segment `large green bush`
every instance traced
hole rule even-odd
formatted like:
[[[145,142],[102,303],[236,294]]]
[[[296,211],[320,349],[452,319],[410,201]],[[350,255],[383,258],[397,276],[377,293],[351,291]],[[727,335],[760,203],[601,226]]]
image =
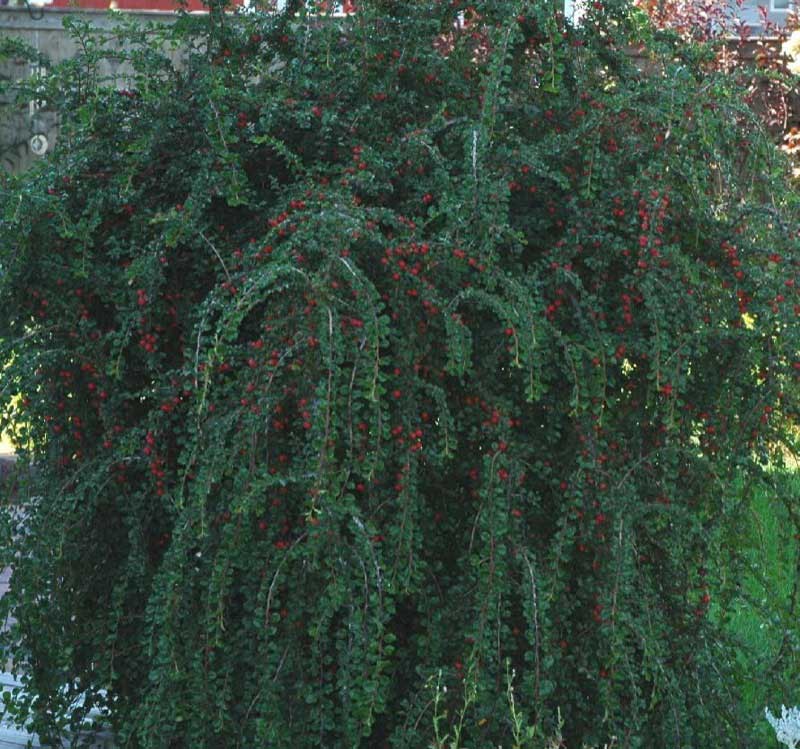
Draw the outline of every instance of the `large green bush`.
[[[0,181],[3,398],[36,469],[17,560],[11,597],[19,622],[7,640],[30,689],[35,727],[47,738],[95,706],[108,710],[121,747],[478,747],[541,746],[561,715],[566,746],[701,747],[746,746],[754,716],[739,712],[736,646],[727,639],[726,608],[737,593],[737,539],[745,536],[742,487],[792,447],[798,388],[798,207],[785,182],[785,163],[724,75],[703,72],[703,51],[657,37],[623,2],[593,3],[582,27],[573,29],[548,2],[372,0],[350,18],[324,21],[301,12],[267,17],[186,16],[158,36],[130,27],[102,43],[77,26],[86,53],[54,74],[46,97],[64,117],[56,153],[32,173]],[[99,56],[127,55],[136,71],[126,91],[107,86],[94,73]],[[170,39],[187,51],[178,70],[163,55]]]

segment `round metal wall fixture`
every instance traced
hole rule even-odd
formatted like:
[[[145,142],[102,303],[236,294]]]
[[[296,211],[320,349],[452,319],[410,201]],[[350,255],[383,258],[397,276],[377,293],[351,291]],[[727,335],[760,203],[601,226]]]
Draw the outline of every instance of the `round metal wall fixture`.
[[[30,139],[29,146],[32,153],[37,156],[41,156],[45,154],[48,148],[48,138],[43,134],[35,134]]]

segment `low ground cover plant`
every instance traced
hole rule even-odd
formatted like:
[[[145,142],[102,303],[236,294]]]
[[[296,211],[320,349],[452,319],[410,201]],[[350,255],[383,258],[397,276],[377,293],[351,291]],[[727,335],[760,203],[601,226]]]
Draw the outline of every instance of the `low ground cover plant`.
[[[765,715],[768,721],[775,731],[777,740],[790,748],[788,749],[795,749],[800,738],[800,711],[797,707],[788,709],[782,704],[781,711],[781,716],[779,719],[771,713],[768,708],[765,711]]]
[[[351,17],[327,22],[295,2],[281,15],[185,17],[158,31],[126,26],[105,40],[75,23],[84,53],[38,84],[63,117],[56,152],[30,174],[0,180],[0,335],[6,417],[37,468],[28,485],[30,516],[4,557],[17,568],[4,607],[15,607],[18,625],[5,639],[29,691],[10,708],[48,739],[81,723],[92,707],[107,711],[121,747],[295,746],[322,747],[537,746],[560,730],[567,746],[745,747],[763,714],[739,710],[743,677],[728,617],[751,559],[737,547],[751,529],[745,508],[767,469],[797,447],[799,359],[797,199],[787,186],[787,164],[744,103],[737,81],[705,65],[705,51],[654,29],[626,2],[596,2],[575,29],[551,3],[365,0]],[[134,72],[123,90],[98,79],[96,62],[110,53],[128,58]],[[171,43],[186,51],[178,67],[162,51]]]

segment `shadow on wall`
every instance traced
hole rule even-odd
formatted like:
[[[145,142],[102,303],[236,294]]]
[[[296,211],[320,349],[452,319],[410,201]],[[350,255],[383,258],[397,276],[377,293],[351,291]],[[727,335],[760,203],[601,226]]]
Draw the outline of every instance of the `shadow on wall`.
[[[15,477],[16,457],[10,444],[4,441],[0,446],[0,496],[6,497],[9,490],[13,492],[13,487],[8,486],[9,481],[15,481]]]

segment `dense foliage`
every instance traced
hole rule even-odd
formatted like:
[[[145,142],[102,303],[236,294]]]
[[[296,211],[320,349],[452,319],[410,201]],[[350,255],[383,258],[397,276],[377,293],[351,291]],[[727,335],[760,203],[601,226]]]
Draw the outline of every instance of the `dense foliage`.
[[[798,29],[798,16],[792,12],[780,14],[781,24],[771,21],[767,6],[758,6],[758,26],[754,29],[741,19],[741,3],[730,3],[725,0],[633,0],[637,7],[647,14],[653,24],[661,30],[668,30],[687,40],[696,40],[705,43],[709,56],[707,65],[733,74],[743,98],[759,115],[771,132],[785,140],[784,149],[795,156],[798,149],[797,127],[800,116],[800,101],[794,81],[786,76],[787,68],[791,71],[791,44],[787,45],[793,30]]]
[[[18,621],[8,643],[37,703],[17,702],[45,738],[79,722],[93,705],[109,713],[121,747],[349,747],[542,746],[562,717],[566,746],[687,747],[747,746],[754,716],[738,711],[736,646],[725,638],[725,611],[737,591],[737,542],[749,529],[743,503],[765,467],[795,448],[799,374],[797,205],[785,182],[786,165],[725,74],[703,70],[704,52],[651,30],[641,13],[615,0],[594,3],[577,29],[548,3],[372,0],[351,17],[325,21],[294,6],[282,16],[188,17],[158,32],[128,27],[104,41],[75,25],[85,52],[42,84],[64,118],[56,153],[32,173],[0,181],[0,291],[4,405],[31,460],[30,515],[17,543],[12,595]],[[111,53],[128,58],[134,73],[120,91],[96,76],[98,60]],[[165,56],[170,39],[186,53],[178,65]],[[787,630],[789,657],[797,659],[798,632]]]

